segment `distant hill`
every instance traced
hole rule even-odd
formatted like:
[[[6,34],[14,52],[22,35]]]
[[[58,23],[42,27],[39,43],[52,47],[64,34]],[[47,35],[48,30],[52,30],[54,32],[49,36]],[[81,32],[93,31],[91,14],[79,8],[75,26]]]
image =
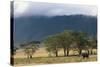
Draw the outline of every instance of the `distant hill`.
[[[19,17],[14,19],[14,44],[17,44],[30,41],[34,40],[38,40],[39,41],[43,39],[45,37],[49,35],[50,35],[61,32],[66,29],[70,29],[76,31],[80,31],[87,32],[89,36],[90,35],[96,35],[97,33],[97,18],[93,16],[77,15],[71,15],[67,16],[63,15],[65,16],[54,16],[50,17],[44,16],[25,16]]]

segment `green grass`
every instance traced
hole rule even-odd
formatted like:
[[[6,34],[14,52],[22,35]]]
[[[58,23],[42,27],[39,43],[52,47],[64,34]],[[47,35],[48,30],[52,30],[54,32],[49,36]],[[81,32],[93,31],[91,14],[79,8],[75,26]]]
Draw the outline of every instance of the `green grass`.
[[[76,56],[62,57],[33,57],[32,59],[22,58],[14,58],[14,65],[30,65],[43,64],[49,64],[60,63],[64,63],[77,62],[84,62],[93,61],[97,61],[97,55],[92,55],[88,58],[82,59],[84,58]]]

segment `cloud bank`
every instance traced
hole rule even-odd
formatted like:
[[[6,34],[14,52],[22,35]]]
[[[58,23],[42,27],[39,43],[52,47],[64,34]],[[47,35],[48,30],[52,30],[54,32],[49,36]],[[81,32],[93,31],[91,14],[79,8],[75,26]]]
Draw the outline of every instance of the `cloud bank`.
[[[91,6],[87,5],[79,5],[69,4],[71,5],[67,4],[63,4],[49,3],[37,2],[23,1],[15,1],[14,4],[14,15],[15,17],[26,16],[35,15],[33,16],[38,15],[42,16],[40,15],[47,16],[52,16],[67,15],[80,14],[87,15],[96,16],[97,14],[97,7],[92,5]]]

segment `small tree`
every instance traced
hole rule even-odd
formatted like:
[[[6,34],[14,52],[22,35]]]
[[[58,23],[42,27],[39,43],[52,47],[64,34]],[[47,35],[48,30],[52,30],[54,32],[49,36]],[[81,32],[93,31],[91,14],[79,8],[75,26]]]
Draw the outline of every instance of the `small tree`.
[[[30,43],[20,45],[24,50],[24,51],[27,56],[27,58],[30,58],[28,59],[32,58],[32,56],[36,51],[38,49],[39,45],[34,44],[34,42],[28,42]]]
[[[14,56],[15,55],[18,49],[17,47],[14,47],[13,52]]]

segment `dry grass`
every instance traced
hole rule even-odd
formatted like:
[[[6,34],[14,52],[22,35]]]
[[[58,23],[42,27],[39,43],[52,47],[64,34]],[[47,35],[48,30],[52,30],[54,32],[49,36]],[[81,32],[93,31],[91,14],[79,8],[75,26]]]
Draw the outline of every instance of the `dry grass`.
[[[46,48],[39,48],[33,55],[33,57],[47,57],[48,56],[48,52],[44,49]],[[13,57],[16,58],[26,58],[27,57],[25,53],[24,54],[23,49],[19,49],[16,53],[17,54]],[[70,49],[69,55],[74,55],[72,54],[77,55],[78,54],[77,50],[76,52],[74,52],[71,50]],[[60,55],[58,56],[63,56],[64,54],[63,55],[63,50],[60,50],[58,54]],[[95,49],[92,51],[97,52]],[[54,56],[53,53],[52,56]]]
[[[48,57],[48,54],[45,50],[45,48],[39,48],[39,50],[37,50],[34,54],[32,59],[27,59],[25,53],[24,55],[23,49],[18,50],[15,56],[14,57],[14,65],[30,65],[43,64],[49,64],[60,63],[64,63],[77,62],[82,62],[93,61],[97,61],[97,55],[90,55],[90,57],[85,59],[81,58],[83,57],[75,56],[63,57],[63,50],[59,51],[59,56],[61,57],[57,57],[51,56],[53,57]],[[69,54],[72,55],[75,53],[71,50]],[[94,51],[96,51],[95,49]],[[77,55],[77,52],[76,53]]]
[[[33,57],[47,57],[48,55],[48,54],[45,50],[45,48],[40,48],[34,53]],[[23,51],[23,49],[21,49],[17,51],[15,56],[13,57],[16,58],[26,58],[26,55]]]
[[[64,57],[35,57],[31,59],[23,58],[15,58],[14,60],[14,64],[17,65],[31,65],[44,64],[48,64],[61,63],[68,63],[72,62],[70,63],[75,62],[86,62],[90,61],[88,62],[93,61],[97,61],[97,56],[96,55],[92,55],[88,58],[82,59],[84,58],[76,56]]]

